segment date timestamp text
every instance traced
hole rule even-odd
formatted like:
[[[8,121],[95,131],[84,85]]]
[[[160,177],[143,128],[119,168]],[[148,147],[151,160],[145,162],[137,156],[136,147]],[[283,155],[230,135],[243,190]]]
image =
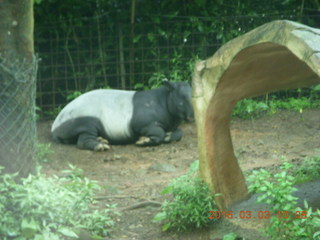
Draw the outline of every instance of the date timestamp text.
[[[224,219],[222,218],[229,219],[269,219],[273,216],[275,216],[279,218],[280,219],[294,218],[298,219],[299,218],[304,219],[308,218],[307,211],[298,211],[294,212],[284,211],[278,211],[274,214],[269,211],[261,211],[255,212],[242,210],[238,212],[240,213],[236,213],[232,211],[209,211],[209,219]],[[312,216],[309,217],[312,218]]]

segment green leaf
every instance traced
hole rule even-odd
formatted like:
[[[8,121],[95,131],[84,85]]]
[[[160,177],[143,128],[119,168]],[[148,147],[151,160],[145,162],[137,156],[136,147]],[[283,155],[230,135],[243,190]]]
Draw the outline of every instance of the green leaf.
[[[44,236],[39,234],[36,234],[34,238],[34,240],[46,240]]]
[[[139,90],[137,89],[141,89],[144,90],[145,86],[143,83],[137,83],[134,85],[134,89]]]
[[[259,202],[259,203],[264,201],[265,200],[267,196],[266,195],[262,195],[257,197],[257,202]]]
[[[163,195],[167,194],[172,193],[174,188],[172,187],[174,186],[169,185],[169,186],[163,189],[161,193]]]
[[[313,87],[312,88],[313,91],[320,91],[320,84],[318,85],[317,85]]]
[[[34,237],[34,236],[39,229],[40,228],[38,224],[33,220],[30,221],[30,222],[25,219],[23,219],[21,225],[22,236],[27,237],[25,238],[30,238]]]
[[[155,38],[153,34],[152,33],[148,33],[147,36],[149,41],[152,42],[153,42]]]
[[[153,22],[159,24],[160,22],[160,18],[158,17],[152,17]]]
[[[166,212],[161,212],[157,213],[154,217],[152,221],[155,222],[159,222],[164,220],[168,217],[167,216]]]
[[[233,240],[237,239],[238,235],[237,237],[237,234],[236,234],[232,232],[226,235],[224,235],[223,240]]]
[[[103,237],[97,235],[93,235],[92,237],[91,235],[91,240],[103,240],[107,238]]]
[[[76,238],[78,238],[78,236],[75,232],[70,229],[66,228],[61,228],[57,231],[67,237]]]
[[[165,223],[162,227],[162,231],[166,231],[171,227],[171,223],[167,222],[169,223]]]
[[[133,41],[133,43],[138,43],[140,41],[141,37],[141,35],[136,35],[138,36],[134,36]]]
[[[261,188],[260,186],[260,191],[264,192],[268,189],[267,188],[266,186],[262,186]]]
[[[318,235],[320,238],[320,231],[316,232],[313,236],[314,239],[317,239]],[[319,238],[318,237],[318,239],[319,239]]]

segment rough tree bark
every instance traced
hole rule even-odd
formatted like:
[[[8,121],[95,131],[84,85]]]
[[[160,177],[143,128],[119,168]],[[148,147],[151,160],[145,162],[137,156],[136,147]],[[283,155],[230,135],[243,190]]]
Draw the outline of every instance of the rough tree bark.
[[[0,165],[4,166],[6,172],[19,172],[19,177],[26,177],[34,168],[33,159],[36,135],[35,124],[35,82],[37,66],[34,54],[33,32],[34,28],[33,15],[33,0],[2,0],[0,3]]]

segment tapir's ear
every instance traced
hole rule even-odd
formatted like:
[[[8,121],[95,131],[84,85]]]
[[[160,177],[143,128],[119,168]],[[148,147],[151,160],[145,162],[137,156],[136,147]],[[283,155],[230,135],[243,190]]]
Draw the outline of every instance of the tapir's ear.
[[[162,80],[164,86],[169,90],[171,91],[174,90],[174,86],[172,82],[168,81],[168,80],[166,77],[164,80],[163,78],[163,82]]]

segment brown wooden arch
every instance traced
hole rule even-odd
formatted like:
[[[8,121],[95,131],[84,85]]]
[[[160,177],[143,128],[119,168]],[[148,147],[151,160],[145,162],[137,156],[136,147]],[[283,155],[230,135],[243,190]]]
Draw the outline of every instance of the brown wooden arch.
[[[196,63],[193,79],[193,101],[195,112],[198,135],[198,144],[200,164],[200,174],[210,185],[213,191],[222,195],[216,199],[220,209],[225,209],[233,203],[246,198],[248,194],[244,177],[234,154],[230,132],[230,118],[234,106],[240,99],[259,95],[283,89],[297,88],[314,84],[320,83],[320,30],[290,21],[273,21],[255,29],[223,45],[211,58]]]

